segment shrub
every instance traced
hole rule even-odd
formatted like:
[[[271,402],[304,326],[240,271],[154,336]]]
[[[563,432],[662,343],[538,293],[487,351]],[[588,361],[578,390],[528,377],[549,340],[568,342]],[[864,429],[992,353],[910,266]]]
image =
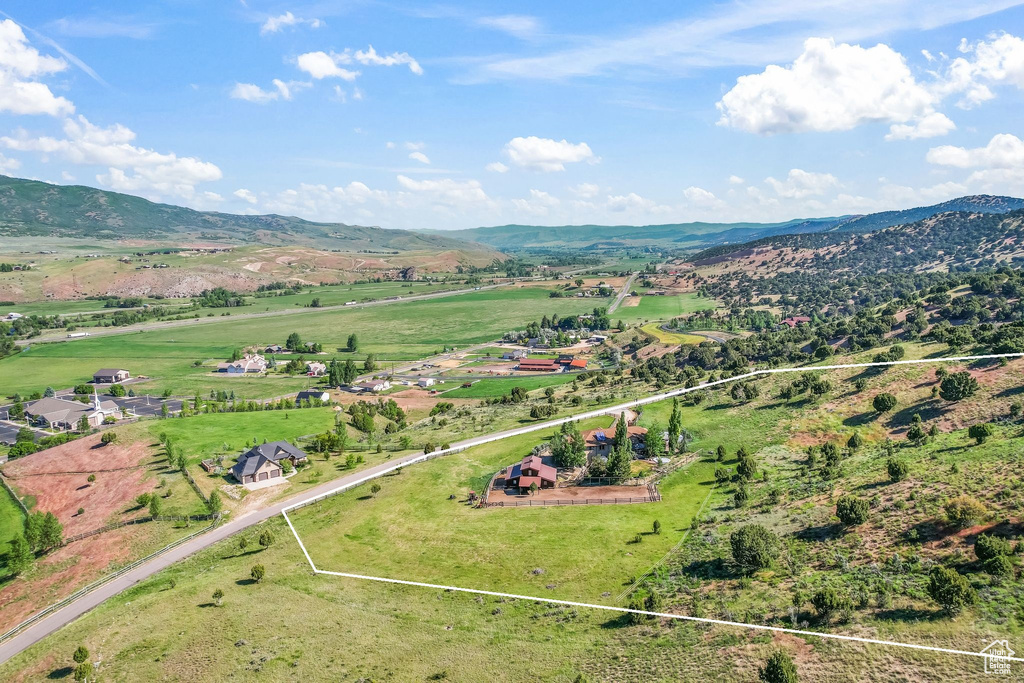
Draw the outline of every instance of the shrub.
[[[898,459],[890,458],[886,464],[887,471],[891,482],[896,483],[906,479],[909,472],[909,467],[906,462]]]
[[[976,392],[979,386],[977,381],[967,370],[946,375],[941,381],[939,394],[944,400],[951,401],[958,401],[971,396]]]
[[[737,474],[744,479],[752,479],[757,473],[757,467],[756,462],[752,456],[746,455],[740,458],[737,467]]]
[[[986,572],[993,576],[1006,578],[1014,576],[1014,567],[1009,557],[1001,555],[985,560],[984,567]]]
[[[969,427],[968,434],[969,437],[974,439],[978,445],[984,443],[994,432],[992,425],[985,423],[979,423]]]
[[[250,575],[252,580],[257,583],[261,583],[264,578],[266,573],[264,565],[260,564],[255,564],[251,569]]]
[[[653,525],[653,533],[656,535],[660,535],[662,526],[659,520],[654,520]]]
[[[950,523],[961,528],[967,528],[983,519],[987,514],[987,509],[979,500],[967,495],[960,495],[949,500],[944,507],[945,512]]]
[[[766,662],[764,667],[760,668],[758,673],[759,679],[762,683],[798,683],[799,677],[798,678],[796,667],[791,658],[783,650],[776,650],[769,658]]]
[[[101,437],[101,443],[105,445],[117,442],[118,436],[116,432],[108,431],[103,433]]]
[[[873,398],[872,406],[877,413],[885,413],[894,409],[898,403],[897,399],[893,394],[887,393],[880,393]]]
[[[830,587],[826,587],[816,592],[812,597],[811,602],[817,612],[822,619],[827,621],[836,613],[853,608],[849,598]]]
[[[836,515],[845,526],[854,526],[862,524],[868,520],[869,507],[868,502],[851,495],[843,495],[838,500],[836,506]]]
[[[859,449],[863,444],[863,439],[858,432],[855,431],[851,436],[847,442],[847,446],[851,451],[855,451]]]
[[[737,490],[734,495],[734,502],[736,507],[743,507],[749,499],[749,494],[745,486],[741,485]]]
[[[1010,542],[996,536],[985,534],[980,534],[977,539],[974,546],[974,551],[979,560],[986,561],[1001,556],[1009,556],[1012,552],[1012,548]]]
[[[752,524],[743,527],[733,532],[730,537],[730,542],[733,559],[744,571],[751,572],[769,567],[778,556],[780,543],[778,537],[762,525]]]
[[[977,598],[976,594],[967,579],[955,570],[936,565],[930,572],[928,590],[929,594],[942,608],[948,615],[955,615],[961,612],[964,607],[974,604]]]

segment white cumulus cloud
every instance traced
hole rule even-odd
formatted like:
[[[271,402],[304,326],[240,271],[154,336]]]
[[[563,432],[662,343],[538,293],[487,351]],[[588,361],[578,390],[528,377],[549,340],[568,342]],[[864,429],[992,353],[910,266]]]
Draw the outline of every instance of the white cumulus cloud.
[[[249,190],[244,188],[241,188],[233,192],[234,196],[250,204],[257,204],[257,198],[255,194]]]
[[[805,41],[803,53],[789,66],[768,65],[762,73],[742,76],[717,104],[721,117],[718,124],[760,134],[770,134],[807,131],[842,131],[870,122],[908,123],[925,117],[933,112],[936,96],[914,78],[901,54],[883,44],[868,48],[846,44],[836,45],[833,39],[811,38]]]
[[[945,115],[940,112],[932,112],[915,122],[907,124],[901,123],[891,125],[889,133],[885,136],[885,140],[899,140],[928,138],[942,136],[956,129],[955,123]]]
[[[576,163],[584,161],[595,164],[599,159],[585,142],[571,143],[564,139],[560,141],[533,136],[513,138],[505,147],[505,153],[512,163],[522,167],[545,172],[564,171],[566,163]]]
[[[780,197],[796,199],[825,194],[829,190],[839,186],[839,181],[833,174],[810,172],[800,169],[791,169],[785,180],[781,181],[769,176],[765,181],[775,192]]]
[[[714,206],[720,202],[713,193],[705,189],[694,186],[690,186],[683,191],[683,195],[690,204],[695,206],[702,207]]]
[[[57,154],[75,164],[106,167],[106,172],[95,176],[99,182],[118,191],[141,193],[151,197],[176,197],[190,200],[196,197],[196,186],[200,183],[219,180],[223,175],[217,166],[194,157],[180,157],[173,153],[161,153],[132,144],[136,136],[135,132],[118,123],[106,128],[94,125],[83,116],[65,120],[63,127],[65,138],[47,136],[33,137],[23,130],[16,135],[0,137],[0,146],[17,151],[34,151],[46,156]]]
[[[7,112],[17,115],[44,114],[55,116],[69,115],[74,112],[74,105],[66,98],[54,95],[48,86],[36,79],[63,71],[68,67],[64,59],[43,55],[30,45],[21,27],[9,18],[0,22],[0,111]]]
[[[326,78],[340,78],[347,81],[354,81],[360,72],[340,67],[334,53],[330,55],[322,51],[316,51],[299,55],[296,60],[298,68],[307,73],[313,78],[319,80]]]
[[[408,158],[419,162],[425,164],[429,165],[431,162],[427,155],[425,153],[418,151],[414,151],[409,154]]]
[[[295,91],[309,87],[309,83],[298,81],[285,82],[279,79],[272,79],[273,90],[265,90],[255,84],[247,83],[236,83],[230,94],[232,98],[263,104],[280,99],[285,100],[291,100]]]
[[[507,165],[501,162],[492,162],[485,165],[485,170],[492,172],[501,173],[505,173],[510,169]]]

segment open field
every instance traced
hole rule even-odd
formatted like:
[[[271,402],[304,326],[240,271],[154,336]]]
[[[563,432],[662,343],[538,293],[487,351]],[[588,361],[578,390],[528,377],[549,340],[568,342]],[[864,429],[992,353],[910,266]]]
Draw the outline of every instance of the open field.
[[[638,297],[639,301],[635,306],[624,304],[617,309],[612,316],[615,321],[620,320],[632,324],[642,322],[659,320],[664,321],[681,315],[697,311],[718,308],[717,302],[701,297],[694,293],[684,293],[664,296],[650,296],[642,295]]]
[[[700,463],[676,472],[661,484],[662,502],[646,504],[540,508],[473,508],[464,503],[469,490],[481,492],[498,469],[522,458],[541,438],[533,433],[470,449],[456,457],[434,459],[380,480],[381,492],[372,497],[368,484],[291,514],[292,520],[318,568],[593,602],[609,602],[603,594],[618,594],[627,576],[642,572],[678,540],[714,483],[711,466]],[[649,532],[655,519],[662,521],[664,532],[660,537]],[[608,426],[609,418],[588,421],[583,427]],[[645,534],[642,543],[631,542],[637,533]],[[567,544],[566,533],[576,540]]]
[[[705,337],[690,334],[675,332],[668,332],[660,328],[661,323],[647,323],[641,327],[641,329],[657,338],[659,342],[672,345],[683,344],[699,344],[707,340]]]
[[[206,394],[212,389],[234,390],[237,395],[249,397],[273,396],[294,391],[305,386],[305,377],[236,378],[210,374],[213,364],[228,357],[233,349],[249,345],[282,344],[291,332],[298,332],[304,340],[320,342],[329,353],[326,358],[347,356],[334,350],[345,346],[348,335],[355,332],[361,341],[357,361],[367,353],[376,353],[379,361],[423,358],[447,345],[462,346],[484,342],[549,313],[564,315],[592,310],[591,302],[549,298],[544,288],[505,288],[470,293],[448,299],[427,300],[360,309],[317,312],[292,317],[251,319],[233,321],[228,317],[216,323],[78,340],[71,342],[35,345],[19,354],[0,360],[0,396],[39,390],[47,386],[64,387],[88,379],[96,368],[116,365],[154,378],[144,389],[157,392],[170,388],[175,394]],[[206,367],[192,367],[195,361],[206,363]]]
[[[528,391],[570,383],[579,375],[562,373],[550,374],[545,373],[533,376],[490,378],[484,378],[477,381],[470,387],[466,388],[456,385],[457,388],[443,392],[443,399],[456,398],[488,398],[499,397],[509,393],[513,387],[522,387]]]

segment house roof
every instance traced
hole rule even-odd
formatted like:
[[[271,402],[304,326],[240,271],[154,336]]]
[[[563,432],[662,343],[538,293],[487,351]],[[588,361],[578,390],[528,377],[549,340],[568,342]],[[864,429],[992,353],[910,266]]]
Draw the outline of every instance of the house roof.
[[[265,463],[269,461],[277,464],[283,458],[292,457],[296,459],[304,459],[308,456],[301,450],[286,441],[276,441],[268,443],[257,445],[239,457],[238,461],[232,468],[232,473],[239,479],[253,474],[261,469]]]
[[[536,484],[539,488],[543,485],[540,477],[534,476],[525,476],[519,478],[519,486],[525,488],[529,488],[532,484]]]
[[[318,398],[322,400],[327,400],[325,397],[329,398],[329,394],[325,391],[319,390],[300,390],[295,398],[299,401],[309,399]]]
[[[529,483],[523,484],[522,479],[537,479],[547,481],[554,483],[557,477],[557,472],[556,468],[543,463],[542,459],[536,456],[531,455],[526,457],[519,463],[513,465],[507,476],[508,479],[520,479],[520,486],[529,486]],[[538,476],[523,476],[521,472],[525,469],[530,469],[538,472]]]
[[[43,419],[50,423],[62,422],[71,423],[77,422],[84,415],[90,415],[97,412],[93,403],[86,404],[79,402],[50,397],[46,397],[26,405],[26,411],[29,415]],[[120,409],[114,401],[100,401],[100,412],[107,414],[117,414]]]
[[[573,359],[569,364],[570,367],[577,368],[585,368],[588,363],[586,359]]]
[[[115,369],[103,368],[105,369],[100,369],[95,372],[93,376],[104,375],[115,375],[122,372],[128,372],[127,370],[119,369]]]

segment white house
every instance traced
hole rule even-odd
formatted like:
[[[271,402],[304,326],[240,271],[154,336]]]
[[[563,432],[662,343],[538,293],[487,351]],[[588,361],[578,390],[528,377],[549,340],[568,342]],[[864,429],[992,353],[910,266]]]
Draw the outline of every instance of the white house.
[[[267,367],[267,362],[264,357],[258,354],[247,354],[241,359],[236,361],[220,363],[218,365],[218,371],[233,374],[258,373],[266,371]]]
[[[325,375],[327,370],[326,364],[315,361],[307,363],[307,376],[318,377]]]
[[[371,392],[376,393],[386,391],[390,389],[391,385],[389,381],[380,379],[374,379],[355,385],[357,389],[366,392]]]
[[[432,386],[436,383],[435,379],[427,377],[423,377],[418,380],[418,386],[423,387],[428,387]]]

